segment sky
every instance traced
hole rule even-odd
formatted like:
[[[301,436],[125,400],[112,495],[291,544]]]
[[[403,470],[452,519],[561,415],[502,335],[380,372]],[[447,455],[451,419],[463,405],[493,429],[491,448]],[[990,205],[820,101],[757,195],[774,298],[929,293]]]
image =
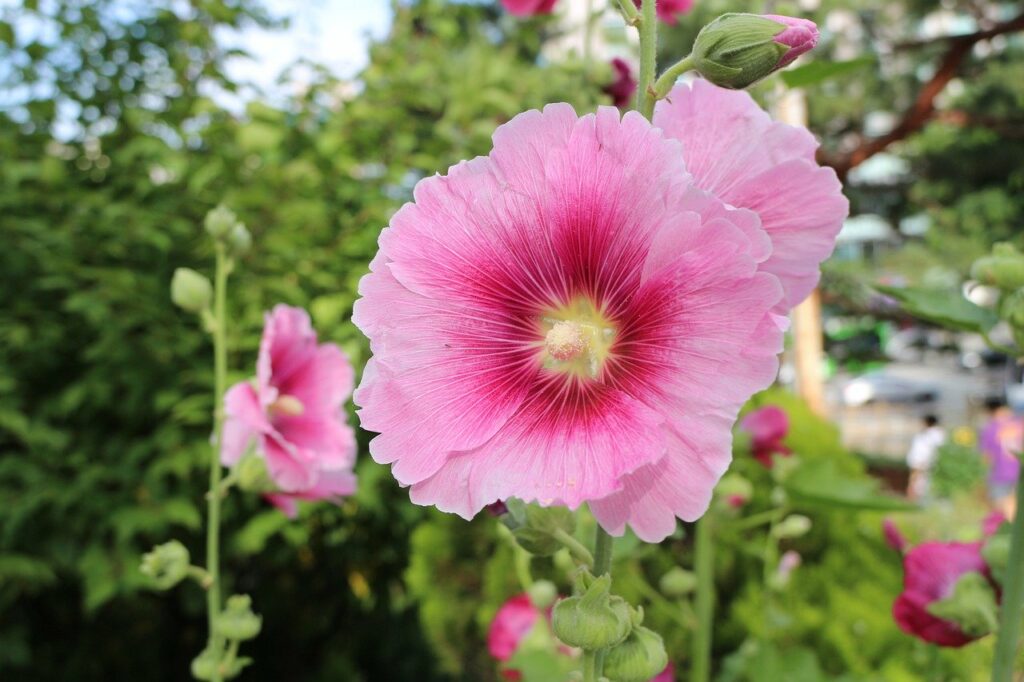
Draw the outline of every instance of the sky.
[[[283,69],[300,58],[326,65],[337,76],[351,76],[366,63],[369,37],[383,37],[391,21],[390,0],[265,0],[265,4],[274,16],[292,18],[288,28],[267,31],[251,27],[239,32],[225,32],[221,37],[225,45],[238,46],[251,53],[253,59],[235,59],[229,65],[229,74],[233,80],[251,82],[271,94],[288,94],[276,81]]]

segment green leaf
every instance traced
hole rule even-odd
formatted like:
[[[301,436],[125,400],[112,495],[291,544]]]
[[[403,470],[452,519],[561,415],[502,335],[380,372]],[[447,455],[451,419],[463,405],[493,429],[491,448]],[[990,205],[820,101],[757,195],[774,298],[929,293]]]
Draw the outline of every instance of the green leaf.
[[[881,494],[878,489],[879,485],[876,480],[869,478],[855,478],[840,472],[834,462],[827,460],[803,461],[783,482],[783,486],[796,503],[800,504],[868,510],[887,511],[908,511],[918,508],[913,504],[903,499]]]
[[[876,62],[874,57],[866,56],[846,61],[823,61],[819,60],[785,71],[780,74],[784,83],[790,88],[812,86],[832,78],[848,75],[872,65]]]
[[[998,316],[990,310],[980,307],[959,295],[944,291],[908,287],[904,288],[881,285],[874,285],[875,289],[899,302],[903,310],[913,316],[953,330],[983,333],[987,332],[999,322]]]

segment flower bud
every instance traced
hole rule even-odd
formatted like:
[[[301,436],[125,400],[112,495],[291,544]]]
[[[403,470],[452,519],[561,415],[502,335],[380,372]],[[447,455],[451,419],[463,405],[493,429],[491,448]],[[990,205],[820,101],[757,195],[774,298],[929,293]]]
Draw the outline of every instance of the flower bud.
[[[217,628],[218,634],[228,640],[244,641],[255,638],[261,630],[262,618],[251,611],[251,598],[247,595],[233,595],[227,599],[225,607],[217,620]]]
[[[611,578],[606,574],[591,580],[583,595],[563,599],[555,604],[552,614],[552,624],[554,633],[563,643],[589,651],[605,648],[621,642],[631,630],[632,618],[628,604],[620,597],[610,595]]]
[[[723,477],[716,487],[715,491],[717,495],[717,499],[724,502],[729,507],[735,509],[741,507],[749,501],[753,495],[753,487],[749,480],[738,474],[730,473]]]
[[[561,531],[570,535],[575,531],[576,518],[574,513],[565,507],[542,507],[524,504],[521,500],[511,498],[505,501],[509,513],[502,518],[502,522],[511,529],[518,544],[532,554],[539,556],[551,556],[564,546],[558,537]]]
[[[207,278],[194,270],[187,268],[177,268],[173,275],[171,285],[171,298],[174,304],[186,311],[194,313],[199,313],[208,308],[212,297],[212,286]]]
[[[1001,311],[1006,320],[1015,330],[1020,329],[1024,329],[1024,286],[1006,297],[1001,306]]]
[[[927,606],[928,613],[936,617],[956,624],[965,635],[976,638],[993,632],[997,626],[997,611],[995,591],[986,577],[977,571],[972,571],[961,576],[954,585],[952,593],[946,598],[933,602]]]
[[[179,541],[172,541],[155,546],[149,553],[143,556],[140,571],[152,580],[158,589],[165,590],[172,588],[188,576],[190,565],[190,553]]]
[[[227,680],[238,676],[244,668],[252,663],[252,659],[247,657],[236,657],[230,662],[226,660],[225,651],[207,647],[191,662],[191,672],[194,679],[206,681],[216,679]],[[219,675],[214,674],[219,670]]]
[[[713,84],[730,89],[744,89],[788,64],[814,47],[818,41],[819,33],[814,23],[808,20],[776,15],[763,15],[728,13],[719,17],[703,28],[697,36],[691,55],[696,70]]]
[[[227,237],[227,241],[231,254],[236,257],[244,254],[250,249],[252,242],[251,236],[244,223],[238,222],[232,227]]]
[[[240,489],[247,492],[264,493],[277,489],[269,474],[265,460],[261,456],[251,453],[241,459],[236,466],[237,484]]]
[[[772,533],[773,537],[780,539],[791,539],[800,537],[806,534],[812,528],[812,522],[808,517],[801,515],[794,514],[787,517],[773,528]]]
[[[216,239],[223,239],[229,235],[237,222],[236,214],[222,204],[216,207],[207,213],[204,219],[204,226],[207,232]]]
[[[557,588],[552,582],[545,580],[536,580],[530,587],[527,592],[532,605],[538,609],[545,610],[554,603],[558,596]]]
[[[985,541],[981,550],[981,554],[993,577],[998,583],[1003,584],[1009,562],[1009,556],[1011,539],[1010,534],[1010,525],[1004,523],[989,537]]]
[[[679,567],[674,567],[662,576],[659,581],[659,586],[662,593],[668,597],[672,598],[685,596],[691,593],[696,589],[697,583],[697,579],[695,574]]]
[[[1024,256],[1011,243],[1000,243],[993,246],[992,254],[979,259],[972,265],[971,274],[972,278],[986,285],[996,287],[1005,291],[1012,291],[1024,287]]]
[[[662,672],[668,664],[668,658],[661,636],[645,627],[640,626],[634,628],[623,642],[610,649],[605,658],[603,674],[613,682],[647,682]]]

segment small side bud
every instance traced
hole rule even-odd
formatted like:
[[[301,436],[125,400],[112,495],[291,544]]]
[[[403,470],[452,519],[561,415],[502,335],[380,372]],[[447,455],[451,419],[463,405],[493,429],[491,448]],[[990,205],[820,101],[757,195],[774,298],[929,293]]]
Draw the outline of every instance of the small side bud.
[[[647,682],[661,673],[668,664],[668,656],[661,636],[646,627],[641,626],[634,628],[623,642],[613,647],[607,654],[604,665],[603,674],[614,682]]]
[[[1005,291],[1013,291],[1024,287],[1024,254],[1018,251],[1013,244],[1007,242],[994,244],[991,255],[980,258],[972,264],[971,273],[972,278],[983,284],[1001,289]]]
[[[174,304],[186,311],[194,313],[200,313],[209,308],[212,297],[212,286],[207,278],[194,270],[187,268],[177,268],[173,275],[171,283],[171,298]]]
[[[261,630],[262,618],[254,613],[251,608],[251,598],[247,595],[233,595],[227,599],[224,609],[217,620],[217,626],[218,634],[228,640],[244,641],[255,638]]]
[[[251,235],[244,223],[238,222],[232,228],[227,238],[228,245],[231,255],[236,256],[244,255],[251,248],[252,240]]]
[[[269,474],[265,460],[261,457],[254,453],[248,453],[236,466],[237,484],[240,489],[247,492],[264,493],[277,489]]]
[[[622,641],[631,630],[632,618],[628,604],[620,597],[610,595],[611,578],[607,574],[592,579],[583,594],[561,600],[555,604],[552,614],[552,624],[554,633],[563,643],[589,651],[606,648]]]
[[[800,537],[809,532],[812,526],[811,518],[801,515],[794,514],[787,517],[773,528],[772,533],[773,537],[780,539],[792,539]]]
[[[760,15],[737,13],[728,13],[719,17],[703,28],[697,36],[691,55],[695,68],[705,78],[716,85],[730,89],[746,88],[788,64],[814,47],[820,37],[816,25],[808,20],[776,15]]]
[[[576,519],[574,513],[565,507],[541,507],[534,505],[528,505],[517,499],[511,498],[505,502],[508,512],[501,520],[511,530],[518,544],[529,552],[537,556],[551,556],[564,546],[558,536],[560,531],[571,535],[575,530]]]
[[[527,592],[531,603],[539,610],[545,610],[551,606],[556,600],[558,596],[557,588],[552,582],[545,580],[536,580],[530,587]]]
[[[204,219],[204,226],[207,232],[216,239],[224,239],[229,235],[238,221],[236,215],[224,205],[219,205],[207,213]]]
[[[696,589],[697,583],[696,575],[692,572],[678,567],[674,567],[660,577],[659,584],[659,588],[664,595],[671,598],[683,597],[691,593]]]
[[[150,578],[158,589],[165,590],[171,589],[188,576],[190,565],[190,553],[179,541],[171,541],[156,546],[149,552],[144,555],[140,569],[143,574]]]

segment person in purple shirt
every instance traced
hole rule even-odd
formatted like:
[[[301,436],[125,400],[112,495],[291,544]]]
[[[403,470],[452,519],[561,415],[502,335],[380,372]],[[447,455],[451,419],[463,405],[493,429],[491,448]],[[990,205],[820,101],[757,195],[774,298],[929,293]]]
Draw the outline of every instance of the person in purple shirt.
[[[980,448],[990,465],[988,481],[989,497],[994,507],[1005,514],[1007,518],[1012,518],[1015,510],[1015,489],[1020,467],[1019,455],[1024,448],[1024,420],[1017,416],[1002,402],[992,401],[987,405],[990,411],[990,418],[981,431],[979,442]]]

